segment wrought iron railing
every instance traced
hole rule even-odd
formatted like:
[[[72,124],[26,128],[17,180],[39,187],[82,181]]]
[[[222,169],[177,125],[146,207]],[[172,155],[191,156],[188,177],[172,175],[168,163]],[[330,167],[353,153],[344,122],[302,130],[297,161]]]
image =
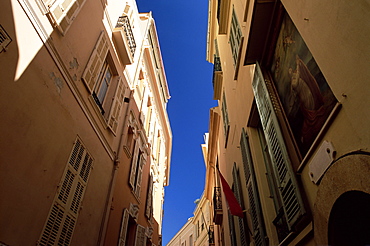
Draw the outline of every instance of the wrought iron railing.
[[[208,234],[209,238],[209,245],[213,245],[215,244],[214,231],[214,225],[210,225],[209,228]]]
[[[118,19],[116,26],[116,28],[123,28],[126,38],[128,42],[129,47],[131,54],[132,58],[133,57],[136,49],[136,45],[134,37],[130,23],[128,16],[120,16]]]
[[[214,60],[213,75],[213,81],[212,79],[213,86],[214,88],[215,76],[216,72],[221,72],[222,70],[220,58],[219,56],[214,55]]]
[[[221,191],[221,187],[214,187],[214,195],[213,200],[214,198],[213,202],[214,208],[216,210],[222,210],[222,206]]]

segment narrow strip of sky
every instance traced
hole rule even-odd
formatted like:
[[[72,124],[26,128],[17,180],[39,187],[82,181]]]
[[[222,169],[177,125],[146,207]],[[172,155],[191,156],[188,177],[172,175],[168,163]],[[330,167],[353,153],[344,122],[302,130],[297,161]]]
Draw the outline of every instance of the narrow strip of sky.
[[[204,187],[205,168],[200,144],[204,143],[203,134],[208,132],[209,112],[210,108],[215,106],[217,102],[212,100],[213,93],[212,82],[213,65],[206,61],[207,20],[208,16],[208,0],[202,0],[172,1],[168,0],[137,0],[139,12],[152,12],[155,20],[171,98],[168,103],[168,112],[173,135],[173,145],[171,163],[170,184],[165,190],[163,232],[163,246],[169,241],[187,221],[193,214],[195,207],[194,201],[202,195]]]

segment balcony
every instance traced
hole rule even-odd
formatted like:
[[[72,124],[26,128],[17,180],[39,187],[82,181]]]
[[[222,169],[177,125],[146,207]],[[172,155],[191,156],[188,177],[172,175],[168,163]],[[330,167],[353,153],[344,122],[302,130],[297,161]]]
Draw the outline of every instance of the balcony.
[[[214,195],[213,199],[214,213],[214,223],[217,225],[221,225],[222,223],[223,213],[222,206],[221,191],[221,187],[214,187]]]
[[[125,65],[132,64],[136,47],[136,45],[133,33],[131,28],[130,23],[128,16],[120,16],[117,22],[116,26],[113,30],[113,39],[115,43],[117,50],[118,53],[122,63]]]
[[[213,84],[214,94],[213,99],[216,100],[221,100],[221,95],[223,78],[223,74],[221,64],[220,57],[219,57],[215,55],[214,57],[214,61],[213,78]]]
[[[214,230],[214,225],[210,225],[209,228],[208,234],[209,238],[209,246],[213,246],[215,245]]]

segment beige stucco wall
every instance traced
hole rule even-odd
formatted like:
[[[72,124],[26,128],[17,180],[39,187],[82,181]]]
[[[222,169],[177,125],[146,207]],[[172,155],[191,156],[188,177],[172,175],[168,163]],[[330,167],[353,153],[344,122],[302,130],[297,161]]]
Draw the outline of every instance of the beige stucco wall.
[[[368,152],[370,144],[370,132],[368,128],[370,117],[368,111],[370,86],[368,80],[370,73],[366,63],[370,55],[370,47],[368,43],[370,36],[370,18],[368,14],[370,5],[367,1],[354,2],[342,1],[301,1],[281,0],[282,3],[312,54],[339,103],[338,108],[318,138],[314,147],[307,155],[302,157],[302,162],[297,176],[300,181],[307,202],[306,205],[309,213],[313,212],[313,219],[315,224],[318,203],[325,204],[328,198],[323,195],[319,198],[320,191],[330,187],[336,187],[334,183],[329,186],[324,180],[334,166],[329,169],[328,174],[324,175],[323,181],[315,185],[311,180],[309,174],[309,165],[317,149],[324,140],[332,143],[336,153],[334,161],[351,152],[360,150]],[[234,77],[235,73],[229,41],[229,34],[218,35],[218,26],[215,14],[217,10],[215,1],[210,1],[208,45],[207,61],[213,62],[213,53],[215,49],[212,38],[217,38],[218,49],[221,60],[223,79],[223,89],[226,95],[227,109],[230,122],[230,129],[226,149],[221,110],[222,104],[219,100],[219,110],[221,118],[217,151],[221,170],[228,181],[232,183],[231,168],[235,161],[242,171],[240,152],[240,137],[242,126],[246,129],[254,96],[251,86],[254,66],[243,66],[251,21],[253,1],[250,1],[250,9],[245,8],[248,1],[231,1],[229,11],[231,13],[234,6],[244,38],[243,47],[240,54],[241,62],[236,81]],[[253,157],[265,222],[270,244],[279,244],[275,228],[271,223],[276,216],[266,177],[266,170],[261,149],[257,130],[253,128],[247,128]],[[308,245],[314,245],[313,232],[320,230],[309,223],[291,244],[297,243],[301,240]],[[224,214],[224,229],[228,232],[227,217]],[[355,168],[357,170],[367,172],[363,164]],[[355,187],[355,183],[348,179],[348,187]],[[244,199],[247,200],[247,192],[244,187],[243,192]],[[324,240],[319,239],[318,243],[327,244]],[[246,11],[248,17],[243,21]],[[241,175],[242,184],[245,178]],[[231,14],[228,21],[231,22]],[[330,211],[329,207],[326,212]]]

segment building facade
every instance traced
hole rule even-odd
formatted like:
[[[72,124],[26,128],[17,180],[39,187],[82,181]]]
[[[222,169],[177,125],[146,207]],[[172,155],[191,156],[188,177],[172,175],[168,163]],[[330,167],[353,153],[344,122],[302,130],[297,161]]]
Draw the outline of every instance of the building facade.
[[[368,235],[370,216],[366,208],[369,204],[369,160],[370,132],[368,128],[369,82],[370,73],[365,64],[356,62],[369,60],[370,50],[368,43],[370,23],[367,13],[370,9],[368,1],[351,2],[343,1],[300,1],[282,0],[257,1],[209,0],[209,10],[207,60],[214,64],[214,99],[218,101],[218,106],[210,110],[209,136],[206,163],[207,168],[205,195],[211,204],[211,220],[214,224],[216,245],[364,245],[370,243]],[[231,215],[221,187],[217,168],[224,175],[244,213],[243,218]]]
[[[188,219],[188,220],[185,224],[167,244],[167,246],[204,246],[215,245],[212,243],[213,229],[213,225],[211,225],[209,207],[210,209],[209,201],[203,196],[195,201],[196,205],[194,212],[193,211],[194,216]]]
[[[99,1],[75,0],[71,1],[25,0],[18,1],[6,0],[0,11],[0,53],[1,95],[0,108],[3,115],[0,125],[0,164],[0,193],[4,198],[0,203],[0,242],[5,245],[153,245],[161,245],[163,186],[168,185],[172,137],[166,109],[169,94],[153,18],[150,13],[139,14],[135,1]]]

